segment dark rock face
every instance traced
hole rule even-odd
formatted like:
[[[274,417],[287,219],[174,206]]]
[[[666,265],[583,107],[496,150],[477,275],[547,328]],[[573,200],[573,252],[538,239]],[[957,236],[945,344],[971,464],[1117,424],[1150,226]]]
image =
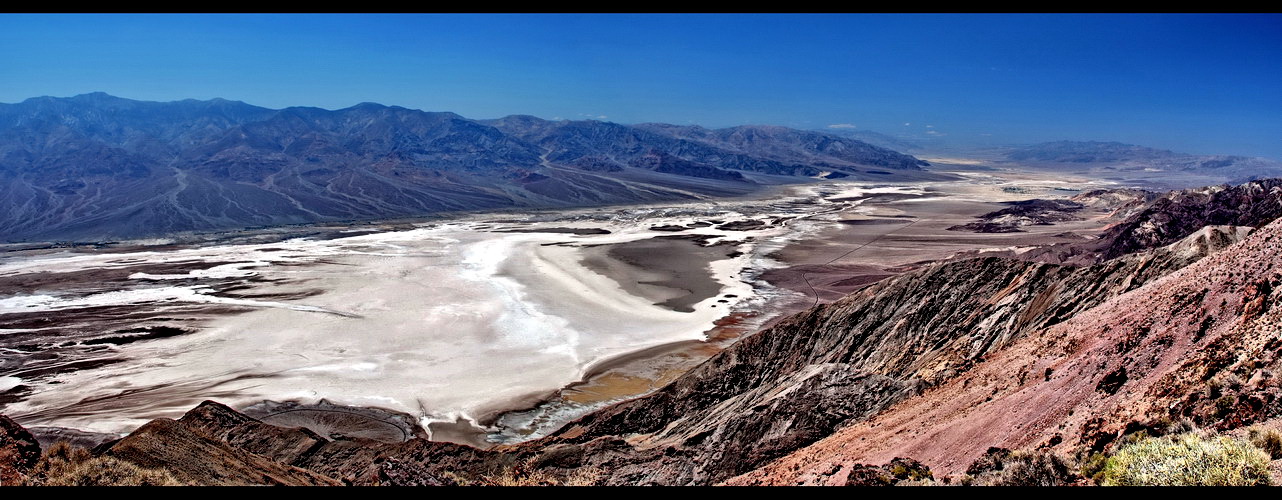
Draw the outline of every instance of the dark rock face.
[[[724,170],[707,165],[684,160],[659,151],[652,151],[646,155],[632,161],[629,166],[660,172],[694,177],[732,181],[745,181],[742,173],[735,171]]]
[[[1109,394],[1115,394],[1128,379],[1125,367],[1122,367],[1117,370],[1108,374],[1097,385],[1096,389],[1101,392]]]
[[[1181,240],[1208,226],[1261,227],[1282,216],[1282,179],[1263,179],[1232,186],[1225,185],[1167,192],[1160,194],[1136,190],[1092,191],[1075,196],[1071,201],[1078,204],[1109,208],[1126,217],[1108,229],[1096,240],[1053,245],[1010,256],[1023,260],[1080,265],[1091,265],[1147,249],[1171,244]],[[1213,231],[1206,234],[1205,245],[1222,246],[1227,243],[1228,234]]]
[[[1112,258],[1142,249],[1172,243],[1207,225],[1263,226],[1282,215],[1282,179],[1265,179],[1234,186],[1217,186],[1172,192],[1156,199],[1140,212],[1106,232],[1102,239],[1111,243],[1104,253],[1104,258]]]
[[[951,227],[947,230],[964,230],[985,233],[997,233],[1020,232],[1022,226],[1035,225],[1051,225],[1057,222],[1081,220],[1072,214],[1082,209],[1085,205],[1069,200],[1056,200],[1035,199],[1008,203],[1008,208],[981,215],[976,222]]]
[[[273,110],[225,100],[158,103],[128,100],[97,93],[68,98],[35,98],[16,104],[0,104],[0,215],[0,241],[125,238],[192,230],[214,230],[323,221],[403,217],[455,211],[519,207],[546,208],[685,199],[693,193],[718,196],[744,194],[757,188],[744,173],[810,177],[821,172],[811,164],[824,158],[841,165],[872,164],[889,169],[921,170],[915,158],[847,139],[784,129],[750,140],[757,146],[740,148],[734,141],[698,141],[637,127],[594,121],[548,121],[522,115],[480,122],[445,112],[427,112],[369,103],[335,111],[301,107]],[[655,152],[666,156],[647,160]]]
[[[6,416],[0,414],[0,485],[15,483],[36,465],[41,455],[41,448],[35,437],[27,430]]]

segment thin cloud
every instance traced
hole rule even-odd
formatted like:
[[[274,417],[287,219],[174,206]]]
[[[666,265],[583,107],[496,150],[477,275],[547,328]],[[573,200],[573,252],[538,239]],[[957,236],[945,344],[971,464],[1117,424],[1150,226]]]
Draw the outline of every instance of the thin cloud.
[[[854,129],[858,127],[854,124],[846,123],[840,123],[838,124],[833,124],[827,125],[827,128],[832,129]]]

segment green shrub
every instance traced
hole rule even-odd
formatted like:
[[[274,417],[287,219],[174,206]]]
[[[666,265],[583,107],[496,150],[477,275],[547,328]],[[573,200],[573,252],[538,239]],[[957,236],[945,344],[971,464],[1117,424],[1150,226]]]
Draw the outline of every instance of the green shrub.
[[[1152,485],[1169,486],[1244,486],[1269,484],[1269,456],[1249,442],[1225,436],[1203,437],[1194,432],[1179,435],[1142,439],[1119,448],[1108,460],[1103,469],[1103,485],[1137,486]]]

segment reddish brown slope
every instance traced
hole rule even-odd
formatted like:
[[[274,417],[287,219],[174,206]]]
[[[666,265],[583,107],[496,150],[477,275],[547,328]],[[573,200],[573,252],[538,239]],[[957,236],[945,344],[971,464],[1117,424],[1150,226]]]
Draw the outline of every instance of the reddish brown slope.
[[[964,375],[902,402],[874,418],[845,429],[759,469],[727,481],[731,484],[843,484],[852,463],[884,463],[898,456],[914,457],[930,466],[939,475],[958,474],[991,445],[1015,449],[1047,446],[1061,452],[1080,445],[1104,445],[1128,425],[1185,415],[1226,429],[1280,413],[1278,379],[1282,307],[1273,307],[1282,300],[1282,220],[1259,229],[1241,243],[1136,290],[1110,300],[1067,321],[1024,338],[991,355]],[[1246,382],[1215,398],[1228,398],[1218,411],[1206,395],[1208,380],[1229,378]]]

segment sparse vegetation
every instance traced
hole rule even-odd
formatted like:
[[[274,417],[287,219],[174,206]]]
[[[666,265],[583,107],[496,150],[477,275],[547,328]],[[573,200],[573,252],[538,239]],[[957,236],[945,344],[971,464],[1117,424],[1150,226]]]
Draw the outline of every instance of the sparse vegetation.
[[[473,476],[468,476],[452,473],[446,473],[448,479],[461,486],[588,486],[595,485],[601,476],[600,471],[593,468],[577,468],[564,475],[557,475],[546,469],[537,469],[529,468],[521,464],[497,466],[486,473]]]
[[[1237,402],[1237,397],[1230,395],[1225,395],[1215,400],[1215,416],[1217,419],[1221,419],[1229,415],[1233,410]]]
[[[1105,463],[1102,473],[1102,484],[1109,486],[1143,486],[1148,485],[1171,486],[1244,486],[1269,484],[1269,456],[1249,442],[1226,436],[1209,436],[1194,432],[1181,434],[1156,438],[1143,438],[1121,446]]]
[[[1072,461],[1050,451],[1009,451],[993,448],[968,469],[968,476],[962,479],[964,485],[1004,486],[1059,486],[1071,484],[1079,478],[1074,472],[1076,468]]]
[[[1074,467],[1069,462],[1059,455],[1048,452],[1033,453],[1025,452],[1012,453],[1003,470],[1003,484],[1027,486],[1060,486],[1070,484],[1077,479],[1073,471]]]
[[[50,447],[41,458],[27,479],[27,485],[66,486],[173,486],[184,484],[165,471],[142,468],[133,464],[109,457],[95,457],[87,450],[60,442]]]
[[[1270,458],[1275,460],[1282,458],[1282,433],[1275,429],[1273,429],[1256,426],[1248,429],[1248,437],[1251,443],[1265,452],[1269,454]]]
[[[933,475],[929,468],[923,464],[911,459],[897,458],[887,464],[890,473],[896,480],[903,481],[933,481]]]
[[[1243,388],[1244,383],[1240,377],[1231,372],[1225,372],[1217,375],[1209,380],[1206,385],[1207,393],[1211,399],[1221,398],[1226,392],[1234,392],[1239,391]]]
[[[1092,452],[1084,458],[1080,460],[1080,467],[1079,471],[1080,475],[1091,480],[1097,484],[1102,484],[1104,480],[1104,471],[1108,462],[1109,456],[1103,453],[1097,452]]]

